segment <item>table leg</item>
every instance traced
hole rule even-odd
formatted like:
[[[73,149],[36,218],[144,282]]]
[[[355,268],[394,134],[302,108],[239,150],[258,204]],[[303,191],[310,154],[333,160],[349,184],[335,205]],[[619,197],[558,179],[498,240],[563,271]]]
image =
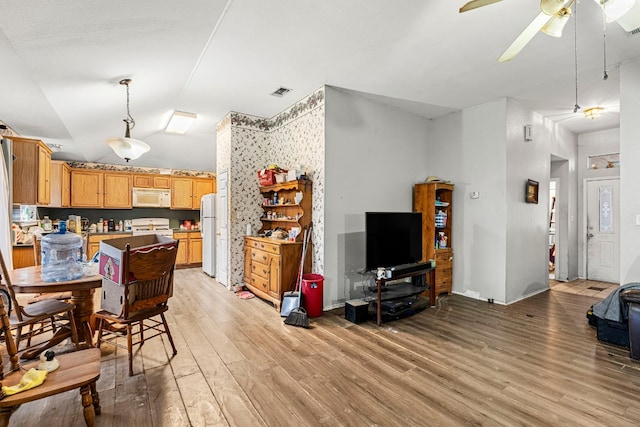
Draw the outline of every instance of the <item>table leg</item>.
[[[377,326],[381,326],[382,321],[381,318],[381,288],[383,284],[383,282],[380,278],[376,281],[377,285]]]
[[[435,292],[435,272],[436,272],[435,268],[432,268],[429,272],[429,302],[431,307],[435,307],[435,301],[436,297]]]
[[[74,290],[72,293],[71,302],[76,305],[74,312],[74,316],[78,334],[79,342],[87,344],[82,347],[93,347],[93,337],[94,331],[91,323],[94,312],[94,304],[93,300],[94,296],[94,289],[89,289],[85,290]]]

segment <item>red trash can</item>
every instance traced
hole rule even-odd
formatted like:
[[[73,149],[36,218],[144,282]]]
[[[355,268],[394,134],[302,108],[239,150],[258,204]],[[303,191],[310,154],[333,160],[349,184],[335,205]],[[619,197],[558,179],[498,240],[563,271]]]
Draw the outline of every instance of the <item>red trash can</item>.
[[[318,317],[322,315],[323,307],[323,283],[324,279],[322,275],[316,274],[304,274],[302,277],[302,306],[306,309],[308,317]]]

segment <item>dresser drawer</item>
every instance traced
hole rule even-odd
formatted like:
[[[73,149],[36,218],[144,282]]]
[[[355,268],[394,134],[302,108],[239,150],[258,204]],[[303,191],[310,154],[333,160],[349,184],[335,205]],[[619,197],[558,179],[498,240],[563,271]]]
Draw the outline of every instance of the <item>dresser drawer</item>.
[[[280,245],[266,242],[251,240],[251,241],[250,245],[254,248],[260,250],[261,250],[274,254],[279,254],[280,252]]]
[[[265,279],[265,280],[268,279],[269,269],[267,265],[259,262],[252,262],[251,265],[251,269],[252,275],[257,276],[259,276]]]
[[[268,262],[268,253],[264,251],[256,249],[251,249],[251,258],[253,262],[256,262],[261,263],[266,265]]]
[[[254,274],[251,278],[251,283],[253,286],[266,293],[268,292],[268,280],[265,278],[255,275]]]

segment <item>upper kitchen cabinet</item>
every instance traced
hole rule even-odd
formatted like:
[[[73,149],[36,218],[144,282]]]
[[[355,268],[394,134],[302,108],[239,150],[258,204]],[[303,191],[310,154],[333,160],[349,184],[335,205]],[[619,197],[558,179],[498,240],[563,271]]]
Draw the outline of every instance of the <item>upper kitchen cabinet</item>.
[[[71,206],[78,208],[97,208],[120,209],[128,209],[132,208],[132,177],[130,173],[83,169],[71,169]]]
[[[171,209],[200,209],[200,201],[203,195],[215,192],[215,178],[198,178],[183,176],[173,176],[171,180]]]
[[[133,174],[133,187],[139,188],[171,189],[171,175],[142,174]]]
[[[53,160],[51,162],[51,176],[50,180],[51,196],[50,207],[65,208],[70,206],[70,190],[71,168],[66,162]]]
[[[13,153],[15,157],[13,164],[13,203],[18,204],[47,205],[51,202],[50,185],[50,175],[51,149],[45,144],[41,140],[17,137],[11,137],[13,144]]]

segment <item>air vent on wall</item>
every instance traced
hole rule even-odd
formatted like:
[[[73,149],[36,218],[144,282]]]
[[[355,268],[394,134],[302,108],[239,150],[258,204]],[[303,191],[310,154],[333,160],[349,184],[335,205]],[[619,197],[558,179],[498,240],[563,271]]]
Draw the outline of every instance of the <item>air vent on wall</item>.
[[[271,95],[279,97],[282,97],[291,91],[292,90],[284,87],[280,87],[272,93],[271,94]]]

